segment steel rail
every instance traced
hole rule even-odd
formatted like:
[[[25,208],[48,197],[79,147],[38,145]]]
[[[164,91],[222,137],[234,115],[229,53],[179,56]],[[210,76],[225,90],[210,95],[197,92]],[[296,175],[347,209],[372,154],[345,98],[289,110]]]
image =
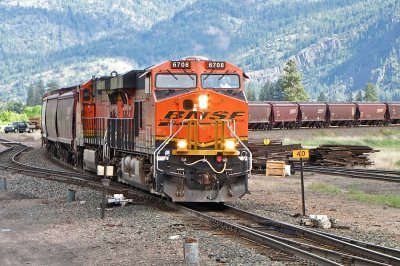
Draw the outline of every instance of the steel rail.
[[[349,170],[354,172],[367,173],[376,173],[381,174],[399,176],[400,178],[400,171],[389,170],[381,169],[360,168],[347,168],[335,166],[330,166],[326,168],[337,170],[345,170],[343,169]],[[324,166],[305,165],[303,166],[306,168],[311,168],[309,169],[316,168],[320,168]]]
[[[331,175],[346,176],[354,178],[367,179],[371,179],[383,181],[396,182],[400,182],[400,176],[385,174],[380,174],[379,172],[373,173],[367,171],[369,170],[362,170],[364,169],[356,170],[344,168],[342,169],[332,169],[329,167],[314,167],[304,166],[304,171],[309,172],[323,173]],[[295,171],[301,169],[297,166],[294,167]]]
[[[119,191],[123,193],[138,195],[151,201],[159,203],[217,225],[224,229],[228,229],[232,231],[237,235],[256,242],[262,245],[266,245],[296,256],[319,265],[341,265],[339,262],[329,260],[333,258],[337,260],[341,259],[342,263],[355,263],[363,265],[388,265],[386,263],[393,265],[400,265],[400,259],[392,256],[383,254],[373,249],[369,249],[355,244],[357,241],[349,239],[345,240],[340,237],[328,236],[312,230],[307,230],[298,226],[276,221],[247,212],[228,205],[224,205],[231,210],[243,216],[255,219],[258,223],[263,222],[285,231],[291,231],[296,232],[301,235],[306,235],[311,239],[316,240],[323,239],[320,242],[332,245],[331,238],[340,247],[350,247],[351,251],[356,251],[353,253],[365,255],[367,258],[362,258],[360,257],[298,242],[290,241],[287,239],[281,239],[277,236],[268,234],[257,229],[224,221],[194,210],[168,201],[158,196],[146,193],[137,189],[111,185],[109,189]],[[82,178],[75,178],[70,175],[66,176],[62,175],[63,182],[68,181],[76,182],[80,185],[91,186],[97,187],[99,190],[103,186],[98,182],[89,181]],[[34,174],[44,174],[48,175],[49,172],[25,169],[23,170],[13,167],[7,168]],[[370,257],[379,261],[366,259]],[[390,252],[400,252],[394,249]],[[12,147],[4,151],[11,151]],[[380,247],[380,252],[385,248]]]
[[[311,253],[278,240],[255,232],[249,228],[236,224],[230,223],[195,210],[187,207],[170,202],[165,202],[165,206],[166,205],[171,208],[202,220],[217,226],[222,229],[228,230],[232,232],[236,235],[250,240],[262,245],[268,246],[285,252],[289,254],[295,255],[296,257],[301,258],[319,265],[341,265],[341,264]]]
[[[381,246],[366,242],[356,240],[341,236],[332,234],[330,233],[319,231],[312,229],[308,229],[314,231],[315,231],[321,234],[326,235],[333,238],[339,239],[346,242],[350,243],[376,251],[385,254],[399,258],[400,258],[400,250],[388,247]]]
[[[229,210],[258,223],[261,225],[270,226],[271,229],[281,232],[304,237],[338,248],[357,255],[354,259],[358,260],[357,256],[362,256],[362,258],[366,258],[375,260],[379,263],[380,262],[386,263],[390,265],[400,265],[400,250],[379,246],[355,240],[342,238],[342,237],[329,234],[324,234],[316,230],[305,228],[300,226],[274,220],[245,211],[229,205],[226,205]]]
[[[60,177],[66,179],[73,180],[79,182],[86,182],[88,181],[82,178],[82,174],[78,176],[73,172],[62,171],[38,167],[22,163],[17,161],[16,158],[18,156],[29,148],[27,145],[21,143],[20,145],[21,149],[16,151],[15,154],[12,155],[11,160],[12,163],[17,165],[16,167],[8,165],[1,163],[0,166],[5,169],[32,174],[38,174],[45,175],[48,177],[51,175]],[[0,152],[0,155],[5,155],[5,153],[13,150],[16,146],[12,146]]]

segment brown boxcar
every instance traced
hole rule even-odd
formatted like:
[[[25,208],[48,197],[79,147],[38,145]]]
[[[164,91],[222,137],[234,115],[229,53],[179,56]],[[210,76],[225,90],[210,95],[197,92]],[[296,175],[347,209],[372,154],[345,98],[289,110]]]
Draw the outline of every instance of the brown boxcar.
[[[350,126],[355,125],[356,104],[354,103],[327,103],[328,109],[328,113],[327,126],[331,125],[334,126]]]
[[[400,124],[400,103],[386,103],[387,107],[386,119],[387,123],[396,124]]]
[[[52,95],[48,97],[47,97],[46,101],[45,114],[45,124],[44,131],[46,135],[46,138],[52,141],[58,141],[57,129],[56,122],[57,106],[58,98],[57,100],[58,95]]]
[[[279,102],[271,102],[272,110],[271,117],[272,127],[285,128],[293,128],[298,127],[297,119],[298,113],[298,107],[297,103]]]
[[[75,112],[74,114],[75,108],[76,97],[77,90],[72,90],[58,96],[57,111],[56,117],[57,121],[57,125],[58,141],[64,143],[71,145],[73,141],[74,137],[75,117]]]
[[[375,125],[379,126],[384,124],[385,120],[386,108],[386,104],[382,103],[356,103],[357,107],[356,114],[356,121],[357,125]]]
[[[270,129],[271,121],[271,105],[268,103],[259,102],[261,103],[249,103],[249,116],[248,123],[249,129],[256,130],[261,130]]]
[[[320,128],[325,125],[326,121],[327,109],[327,104],[325,103],[311,103],[299,102],[298,105],[299,107],[298,122],[300,126],[309,127],[315,127]]]

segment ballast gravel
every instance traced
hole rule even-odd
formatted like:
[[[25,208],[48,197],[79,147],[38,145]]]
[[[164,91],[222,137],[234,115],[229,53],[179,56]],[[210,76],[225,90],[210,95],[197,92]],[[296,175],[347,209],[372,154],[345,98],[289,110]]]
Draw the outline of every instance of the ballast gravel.
[[[198,239],[202,265],[215,265],[223,263],[230,265],[286,265],[291,262],[276,262],[261,254],[247,242],[206,230],[198,230],[174,213],[162,210],[150,205],[136,204],[107,210],[105,220],[100,219],[99,205],[101,201],[101,192],[51,181],[25,176],[18,173],[5,172],[0,170],[0,177],[7,177],[8,191],[0,191],[0,249],[1,265],[19,265],[23,264],[42,265],[108,265],[117,263],[121,265],[161,265],[184,264],[183,251],[184,238],[191,236]],[[356,189],[375,194],[397,194],[400,189],[400,184],[396,184],[371,180],[363,180],[306,173],[305,180],[307,214],[324,214],[336,218],[343,229],[326,229],[327,232],[395,248],[400,248],[400,209],[368,203],[359,202],[348,198],[346,191]],[[251,193],[233,205],[270,218],[299,225],[300,218],[297,214],[301,212],[300,180],[298,174],[290,177],[278,178],[255,175],[248,181]],[[344,192],[337,194],[314,191],[309,186],[315,183],[325,183],[340,187]],[[37,153],[26,153],[20,160],[37,166],[58,167],[40,160]],[[77,202],[66,202],[67,188],[76,190]],[[39,141],[33,139],[30,144],[36,148],[41,146]]]
[[[27,176],[16,173],[0,171],[0,176],[7,179],[7,191],[0,191],[0,255],[3,265],[21,265],[26,264],[39,265],[157,265],[184,264],[183,246],[185,237],[194,237],[198,239],[201,264],[206,265],[214,265],[222,263],[233,265],[283,265],[277,262],[272,262],[269,258],[246,246],[246,242],[233,240],[227,236],[215,235],[211,232],[207,231],[196,230],[179,218],[167,211],[162,211],[151,205],[135,204],[107,209],[106,214],[106,219],[101,220],[99,207],[101,202],[102,192],[57,182]],[[76,190],[76,202],[66,202],[67,189]]]

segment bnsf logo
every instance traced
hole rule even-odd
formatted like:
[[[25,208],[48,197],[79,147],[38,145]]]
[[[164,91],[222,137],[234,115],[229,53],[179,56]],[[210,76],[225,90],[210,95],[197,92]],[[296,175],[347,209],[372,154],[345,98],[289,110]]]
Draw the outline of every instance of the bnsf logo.
[[[167,120],[174,119],[208,119],[212,120],[221,119],[234,119],[238,117],[243,117],[245,113],[244,111],[236,111],[231,113],[227,111],[202,112],[192,111],[184,112],[186,111],[169,111],[164,117],[164,119],[169,119]],[[162,122],[158,125],[161,126],[168,125],[168,122]]]
[[[183,111],[169,111],[165,116],[164,118],[167,119],[198,119],[198,118],[215,120],[216,119],[233,119],[237,117],[241,117],[246,113],[243,111],[232,112],[231,114],[227,111],[204,112],[191,111],[187,112]]]

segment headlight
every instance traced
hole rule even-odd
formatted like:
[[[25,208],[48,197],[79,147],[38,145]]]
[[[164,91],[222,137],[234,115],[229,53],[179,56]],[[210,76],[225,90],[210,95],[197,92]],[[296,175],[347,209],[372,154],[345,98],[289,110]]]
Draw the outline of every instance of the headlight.
[[[199,99],[199,108],[202,109],[207,109],[208,107],[208,96],[206,95],[200,95],[198,101]]]
[[[187,150],[187,144],[188,146],[187,140],[179,140],[177,143],[177,149],[180,150]]]
[[[224,145],[224,149],[226,150],[228,150],[232,151],[236,149],[235,148],[236,144],[234,140],[225,140]]]

